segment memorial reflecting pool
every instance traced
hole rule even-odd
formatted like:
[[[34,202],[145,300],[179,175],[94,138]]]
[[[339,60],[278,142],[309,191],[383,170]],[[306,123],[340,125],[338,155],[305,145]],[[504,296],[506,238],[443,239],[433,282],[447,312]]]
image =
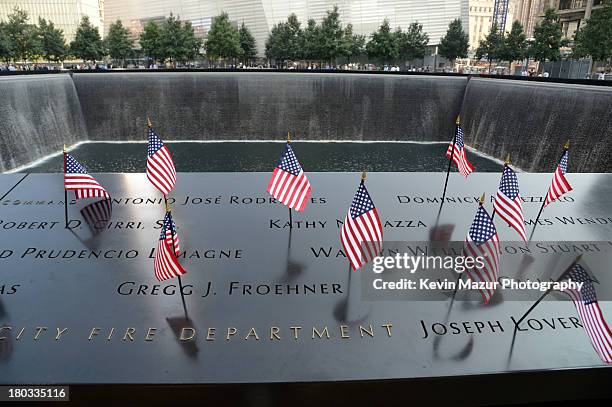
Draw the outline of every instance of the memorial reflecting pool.
[[[447,147],[446,143],[423,144],[413,143],[391,143],[293,142],[292,146],[306,172],[386,171],[403,172],[442,172],[447,170],[448,162],[444,155]],[[275,142],[166,142],[173,155],[176,167],[178,172],[247,172],[272,171],[278,160],[283,149],[283,143]],[[114,143],[96,142],[82,144],[71,151],[75,158],[85,165],[91,173],[116,172],[121,173],[144,172],[146,161],[146,143]],[[479,172],[501,172],[500,163],[468,150],[468,157]],[[24,169],[21,172],[62,172],[63,160],[62,156],[58,155],[41,162],[32,167]]]

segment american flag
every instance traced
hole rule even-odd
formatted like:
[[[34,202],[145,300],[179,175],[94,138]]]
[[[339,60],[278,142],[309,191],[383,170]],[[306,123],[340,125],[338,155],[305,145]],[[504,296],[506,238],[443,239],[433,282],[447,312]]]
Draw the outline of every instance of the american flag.
[[[164,219],[154,260],[154,269],[156,278],[160,281],[167,280],[185,274],[186,272],[179,262],[177,257],[180,253],[179,237],[176,231],[176,226],[173,220],[170,212],[167,212]]]
[[[148,128],[148,152],[146,171],[147,176],[151,183],[165,196],[173,189],[176,183],[176,169],[171,155],[168,149],[157,135],[152,128]]]
[[[469,256],[473,258],[479,257],[483,258],[484,268],[473,267],[467,270],[468,278],[477,282],[494,282],[498,281],[500,256],[499,238],[495,227],[490,217],[484,207],[480,205],[465,240],[464,251],[464,256]],[[494,294],[494,289],[485,289],[480,291],[485,303],[489,302]]]
[[[284,151],[281,156],[280,160],[273,172],[268,184],[267,191],[276,199],[287,206],[298,211],[303,211],[307,203],[312,190],[311,186],[289,143],[287,143]]]
[[[68,153],[65,153],[64,162],[64,184],[65,190],[74,190],[76,199],[99,197],[110,198],[110,196],[107,192],[92,176],[88,174],[86,168],[77,161]]]
[[[91,231],[92,235],[96,235],[105,229],[111,219],[112,213],[112,204],[110,199],[103,199],[90,204],[81,209],[80,212]]]
[[[506,165],[503,172],[496,197],[494,201],[494,208],[501,218],[508,223],[511,227],[517,231],[520,236],[525,242],[527,241],[525,229],[525,223],[521,200],[517,175],[510,167]]]
[[[555,172],[545,200],[544,207],[551,203],[560,197],[564,194],[572,190],[572,187],[566,178],[565,175],[567,171],[568,163],[568,151],[565,151]]]
[[[457,166],[460,173],[466,178],[470,173],[474,171],[474,167],[468,160],[466,154],[466,149],[464,145],[463,136],[463,132],[460,126],[457,124],[454,138],[449,145],[446,153],[446,157],[450,159],[452,154],[453,160]],[[454,154],[453,151],[453,145],[454,147]]]
[[[346,216],[341,232],[341,241],[353,269],[357,270],[382,251],[383,235],[382,225],[378,214],[373,202],[362,181],[359,186],[350,208]]]
[[[594,286],[591,278],[584,268],[577,263],[568,273],[567,278],[575,282],[580,282],[584,283],[581,290],[573,289],[569,289],[562,291],[570,297],[575,306],[584,329],[597,353],[604,362],[609,364],[612,363],[612,333],[606,322],[598,303]]]

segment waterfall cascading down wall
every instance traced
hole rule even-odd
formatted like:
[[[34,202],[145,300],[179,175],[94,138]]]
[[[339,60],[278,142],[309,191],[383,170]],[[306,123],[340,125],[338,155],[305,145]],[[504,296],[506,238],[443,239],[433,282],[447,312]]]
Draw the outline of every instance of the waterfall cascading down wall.
[[[0,92],[2,99],[0,106],[0,173],[26,164],[63,149],[64,144],[70,145],[87,138],[86,128],[75,87],[71,77],[67,75],[42,75],[8,76],[0,77]]]
[[[51,75],[1,76],[0,86],[3,102],[0,106],[0,171],[10,170],[61,150],[62,144],[72,144],[84,140],[146,140],[146,116],[150,115],[157,129],[165,140],[257,140],[284,139],[288,130],[295,134],[296,139],[317,140],[372,140],[451,141],[456,114],[461,113],[466,144],[501,160],[510,152],[514,164],[527,171],[553,172],[565,139],[572,139],[570,172],[611,172],[612,137],[612,87],[513,80],[474,78],[459,76],[407,75],[358,73],[236,72],[154,72],[79,73]]]
[[[317,140],[413,140],[422,141],[445,140],[452,136],[454,121],[449,119],[459,113],[467,79],[463,77],[404,76],[364,74],[241,72],[232,73],[204,72],[76,74],[74,80],[82,104],[90,139],[101,140],[116,138],[127,140],[146,140],[145,122],[148,113],[161,135],[172,140],[284,139],[289,129],[298,139]]]
[[[511,154],[512,163],[527,171],[554,172],[566,140],[571,140],[569,168],[570,172],[608,172],[612,171],[612,99],[612,87],[475,78],[469,81],[462,107],[462,122],[467,144],[487,154],[503,159],[507,154]]]

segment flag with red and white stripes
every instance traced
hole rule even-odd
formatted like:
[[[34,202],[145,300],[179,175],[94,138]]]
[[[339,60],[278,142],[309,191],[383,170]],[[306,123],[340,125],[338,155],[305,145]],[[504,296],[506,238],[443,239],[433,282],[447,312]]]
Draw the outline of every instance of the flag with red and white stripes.
[[[495,227],[490,217],[484,207],[480,205],[475,216],[474,220],[466,237],[463,251],[463,255],[474,258],[481,257],[483,265],[482,269],[476,266],[467,269],[468,278],[476,282],[483,283],[490,283],[497,282],[499,274],[500,252],[499,238]],[[487,288],[479,290],[485,303],[489,303],[495,291],[491,288]]]
[[[568,163],[568,151],[565,151],[555,172],[545,200],[544,207],[545,207],[566,193],[573,189],[569,182],[566,178],[565,175],[567,171]]]
[[[176,169],[170,152],[151,127],[148,130],[148,146],[146,172],[148,178],[153,185],[165,196],[169,194],[176,184]]]
[[[71,190],[75,192],[76,199],[91,198],[97,197],[110,198],[110,196],[103,186],[101,186],[96,179],[89,175],[85,167],[77,161],[69,153],[64,153],[64,186],[65,190]]]
[[[494,203],[494,208],[497,214],[515,230],[525,242],[527,242],[524,217],[519,189],[518,179],[515,171],[506,165],[503,171],[498,191]]]
[[[380,254],[382,250],[383,238],[383,231],[382,224],[374,204],[362,180],[359,186],[350,208],[346,216],[341,232],[341,243],[353,269],[356,271],[364,265],[370,260]]]
[[[575,282],[582,282],[583,284],[580,290],[576,289],[568,289],[561,291],[569,296],[575,306],[584,330],[589,338],[596,352],[605,363],[612,364],[612,333],[608,325],[598,304],[595,290],[592,279],[583,267],[577,264],[568,273],[567,278]]]
[[[167,280],[185,274],[186,272],[181,265],[177,257],[181,254],[178,234],[176,231],[176,226],[169,211],[165,216],[154,258],[154,269],[156,278],[160,281]]]
[[[463,136],[463,132],[460,126],[457,124],[454,138],[449,145],[446,153],[446,157],[450,159],[452,155],[452,159],[457,166],[460,173],[466,178],[470,173],[474,171],[474,167],[467,158],[466,153],[466,149],[464,143]]]
[[[303,211],[307,203],[312,190],[310,183],[307,178],[289,143],[287,143],[284,151],[281,156],[278,164],[274,170],[268,184],[267,191],[277,200],[285,205],[298,211]]]

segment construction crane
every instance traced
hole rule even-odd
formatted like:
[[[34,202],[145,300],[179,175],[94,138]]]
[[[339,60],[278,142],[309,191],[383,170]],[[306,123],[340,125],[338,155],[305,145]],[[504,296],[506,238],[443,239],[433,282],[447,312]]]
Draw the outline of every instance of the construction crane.
[[[505,28],[508,12],[509,4],[509,0],[495,0],[493,9],[492,26],[497,26],[500,32],[505,32]]]

